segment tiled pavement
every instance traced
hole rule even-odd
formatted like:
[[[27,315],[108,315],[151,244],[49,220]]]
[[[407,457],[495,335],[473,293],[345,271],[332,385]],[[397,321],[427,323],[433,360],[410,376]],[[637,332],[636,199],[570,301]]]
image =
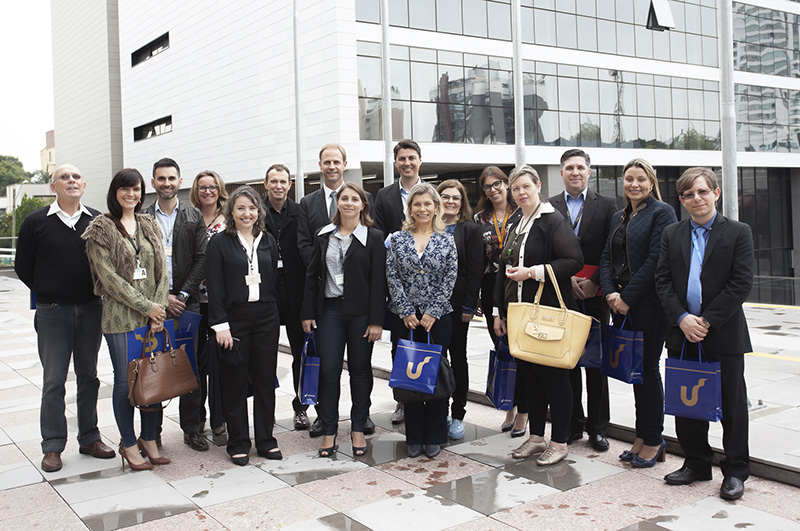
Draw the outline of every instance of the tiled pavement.
[[[132,526],[138,529],[412,529],[416,531],[457,528],[461,531],[493,529],[800,529],[800,489],[755,477],[747,481],[745,495],[739,502],[724,502],[716,496],[722,475],[715,468],[713,481],[682,487],[668,487],[660,478],[680,466],[682,459],[672,455],[652,469],[634,470],[615,458],[628,444],[612,439],[610,452],[597,454],[584,441],[572,444],[570,457],[556,466],[541,468],[533,460],[514,461],[509,452],[521,442],[497,431],[503,414],[483,405],[468,404],[466,439],[451,442],[437,459],[407,458],[402,427],[393,427],[388,419],[394,406],[386,380],[376,379],[371,412],[379,430],[369,440],[367,457],[353,459],[347,421],[340,424],[338,452],[332,460],[316,457],[317,441],[291,429],[290,356],[280,354],[276,436],[285,457],[278,463],[252,455],[249,467],[232,466],[224,450],[224,437],[209,437],[213,443],[209,452],[196,453],[183,444],[174,401],[168,408],[164,429],[164,453],[174,463],[145,472],[122,471],[119,460],[99,460],[78,454],[75,440],[75,385],[71,377],[67,390],[70,437],[60,473],[41,473],[38,413],[41,376],[26,292],[17,280],[0,277],[0,528],[5,529],[112,529]],[[798,439],[785,436],[797,427],[798,396],[769,384],[798,377],[799,364],[784,359],[782,372],[760,367],[756,389],[764,386],[765,409],[778,400],[795,403],[778,409],[785,415],[772,423],[777,431],[768,432],[775,447],[798,450]],[[114,446],[118,438],[110,403],[111,367],[104,345],[99,357],[100,397],[98,408],[100,429],[107,444]],[[349,410],[348,386],[344,378],[341,409],[343,419]],[[473,388],[480,388],[480,356],[476,351]],[[793,358],[793,353],[776,346],[785,358]],[[382,356],[386,346],[376,350],[376,361]],[[631,408],[620,400],[618,410]],[[760,437],[760,424],[752,436]]]

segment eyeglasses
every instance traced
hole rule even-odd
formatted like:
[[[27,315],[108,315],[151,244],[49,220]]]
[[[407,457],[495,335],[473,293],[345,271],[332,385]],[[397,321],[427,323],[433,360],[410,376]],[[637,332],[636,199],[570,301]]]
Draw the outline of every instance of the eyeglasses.
[[[481,187],[484,192],[487,192],[491,190],[491,189],[500,190],[505,181],[501,180],[499,180],[489,184],[485,184]]]
[[[690,201],[694,200],[697,195],[701,198],[705,198],[711,193],[711,189],[702,189],[704,190],[699,190],[695,193],[696,192],[691,192],[683,194],[682,197],[684,201]]]
[[[454,202],[459,202],[463,199],[461,195],[441,195],[441,198],[443,202],[453,201]]]
[[[220,188],[216,185],[210,185],[208,186],[199,186],[198,188],[199,192],[215,192]]]
[[[81,180],[82,178],[81,174],[76,173],[72,174],[68,173],[64,173],[60,175],[59,176],[59,180],[63,181],[67,181],[71,178],[77,181]]]

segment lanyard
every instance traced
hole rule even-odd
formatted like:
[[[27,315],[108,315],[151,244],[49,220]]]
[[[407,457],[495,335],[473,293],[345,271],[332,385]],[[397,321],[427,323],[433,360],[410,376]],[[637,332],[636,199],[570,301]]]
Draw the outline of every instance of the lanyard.
[[[168,246],[170,244],[172,235],[174,231],[175,222],[172,223],[172,227],[170,228],[169,224],[171,216],[166,216],[165,214],[157,212],[156,218],[160,226],[164,229],[165,237]],[[163,217],[167,218],[166,225],[162,224],[160,218]],[[177,212],[176,214],[176,220],[177,218]]]
[[[510,208],[507,207],[506,209],[504,218],[502,226],[498,227],[497,218],[494,212],[492,214],[492,218],[495,230],[498,237],[498,242],[501,249],[502,249],[506,232],[506,226],[509,215]]]
[[[514,239],[512,243],[509,247],[507,251],[508,257],[511,258],[512,250],[515,246],[521,234],[527,230],[532,224],[534,219],[542,204],[542,201],[540,201],[536,208],[526,223],[520,228],[516,228],[516,233]]]
[[[210,222],[206,225],[205,229],[206,233],[208,232],[209,228],[213,227],[212,226],[219,216],[219,209],[215,214],[215,215]]]
[[[250,249],[248,255],[248,250],[245,244],[246,242],[243,236],[239,232],[238,235],[240,244],[245,252],[246,257],[248,261],[249,271],[252,272],[253,270],[253,261],[256,248],[258,243],[258,238],[254,238],[253,245]]]
[[[577,234],[577,227],[582,217],[583,210],[585,206],[585,199],[582,204],[578,214],[574,222],[572,221],[569,209],[567,206],[567,215],[568,219],[572,225],[573,231]]]
[[[128,234],[127,239],[129,240],[135,251],[137,263],[139,262],[139,256],[141,247],[140,238],[139,223],[137,218],[136,223],[136,228],[135,232],[136,238],[135,244],[132,238]]]

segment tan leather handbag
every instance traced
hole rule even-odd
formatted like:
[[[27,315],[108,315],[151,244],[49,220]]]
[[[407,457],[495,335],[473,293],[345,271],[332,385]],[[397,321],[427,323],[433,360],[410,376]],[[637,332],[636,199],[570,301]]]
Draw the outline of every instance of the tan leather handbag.
[[[554,286],[560,305],[560,309],[539,304],[546,280],[540,283],[533,303],[508,303],[507,324],[510,353],[516,358],[541,365],[570,369],[574,368],[583,353],[591,328],[592,318],[577,311],[568,310],[565,305],[554,273],[550,264],[546,264],[545,268]]]
[[[183,348],[176,350],[172,348],[168,332],[164,331],[164,350],[145,355],[145,349],[149,342],[146,337],[143,343],[143,357],[128,362],[127,372],[128,382],[128,399],[133,407],[142,407],[152,405],[197,390],[199,386],[187,355]]]

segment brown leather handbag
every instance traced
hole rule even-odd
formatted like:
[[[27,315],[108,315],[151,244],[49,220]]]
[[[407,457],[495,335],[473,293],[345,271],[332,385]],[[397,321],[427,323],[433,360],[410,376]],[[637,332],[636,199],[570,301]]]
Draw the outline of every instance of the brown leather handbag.
[[[169,334],[164,330],[164,350],[159,352],[151,351],[148,356],[145,349],[149,343],[147,336],[143,342],[142,357],[130,361],[127,368],[128,388],[128,398],[132,406],[141,408],[180,396],[187,393],[197,390],[199,386],[187,355],[184,349],[173,349],[170,343]]]

